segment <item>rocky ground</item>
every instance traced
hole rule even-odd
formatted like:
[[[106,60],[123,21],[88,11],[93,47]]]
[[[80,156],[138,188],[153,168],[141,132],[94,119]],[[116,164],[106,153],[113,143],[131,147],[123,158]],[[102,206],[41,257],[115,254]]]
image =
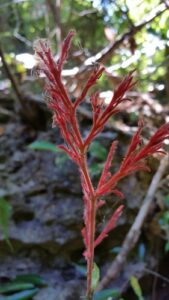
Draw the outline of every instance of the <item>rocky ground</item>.
[[[62,142],[57,129],[35,130],[18,119],[14,118],[7,122],[2,123],[0,129],[0,195],[12,205],[13,211],[9,227],[9,238],[12,244],[13,250],[12,252],[5,240],[2,231],[0,235],[0,279],[1,283],[13,278],[17,275],[31,273],[40,275],[47,281],[47,286],[39,291],[33,300],[78,300],[84,294],[85,286],[85,280],[74,265],[83,263],[82,254],[84,248],[80,232],[83,225],[83,214],[82,195],[78,170],[72,162],[68,160],[56,165],[54,160],[61,155],[46,151],[39,151],[31,150],[28,146],[35,140],[44,140],[58,144]],[[141,172],[121,182],[121,190],[125,195],[125,201],[126,209],[116,228],[105,242],[96,250],[96,260],[99,264],[103,273],[116,255],[109,250],[121,245],[124,237],[133,221],[145,195],[152,176]],[[158,249],[164,245],[160,237],[161,231],[156,232],[152,224],[156,210],[160,210],[159,204],[155,203],[148,220],[143,229],[142,235],[137,248],[131,255],[129,263],[121,276],[112,286],[119,287],[126,281],[133,270],[145,268],[145,264],[156,266],[161,254]],[[107,215],[111,215],[112,210],[117,200],[109,197],[107,205],[98,217],[100,229],[103,225]],[[120,136],[121,142],[116,162],[114,167],[117,168],[120,155],[124,154],[128,137]],[[161,199],[167,192],[167,182],[164,177],[163,187],[158,192],[155,201]],[[139,248],[141,244],[146,244],[143,262],[139,257]],[[110,143],[110,135],[105,133],[102,143],[106,148]],[[152,174],[159,163],[153,159],[152,166]],[[153,254],[152,247],[155,247],[158,255]],[[125,299],[135,299],[130,294]],[[97,180],[97,176],[93,176],[93,180]]]

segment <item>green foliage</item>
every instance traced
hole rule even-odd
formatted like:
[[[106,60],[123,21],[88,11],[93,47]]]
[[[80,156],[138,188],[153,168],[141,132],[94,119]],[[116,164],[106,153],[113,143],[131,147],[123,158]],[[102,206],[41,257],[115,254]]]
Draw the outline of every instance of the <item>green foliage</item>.
[[[169,211],[164,211],[166,212],[163,212],[160,219],[159,218],[159,222],[160,226],[164,233],[164,237],[167,242],[166,242],[165,246],[165,250],[166,252],[169,251]],[[167,204],[168,202],[168,197],[167,199]]]
[[[75,266],[76,271],[80,273],[82,275],[86,277],[87,275],[87,270],[86,266],[78,264],[73,264],[74,268]]]
[[[164,197],[164,202],[166,207],[169,208],[169,193],[168,195],[166,195],[165,199]]]
[[[90,53],[95,52],[102,48],[105,43],[106,46],[106,40],[104,36],[104,30],[103,13],[97,9],[93,9],[92,2],[88,1],[75,0],[71,2],[71,6],[69,0],[63,0],[62,11],[61,9],[62,22],[64,23],[64,27],[67,28],[67,32],[70,28],[74,28],[77,32],[76,47],[83,49],[89,49]],[[92,10],[95,12],[91,14],[84,14],[84,16],[81,16],[81,12]],[[78,27],[80,22],[80,28]],[[80,40],[80,45],[79,43]]]
[[[119,290],[115,289],[113,290],[109,289],[105,289],[105,290],[100,291],[94,294],[94,299],[92,300],[103,300],[114,299],[111,297],[118,297],[119,295]]]
[[[144,261],[145,257],[146,248],[144,243],[139,243],[138,248],[138,257],[140,261]]]
[[[165,252],[168,252],[169,250],[169,240],[165,245]]]
[[[34,289],[22,291],[22,292],[15,293],[15,294],[5,297],[4,298],[3,300],[23,300],[32,299],[33,296],[37,293],[39,289],[38,288],[34,288]]]
[[[144,300],[144,299],[142,295],[142,291],[139,283],[137,278],[135,276],[131,276],[130,279],[130,283],[132,288],[134,292],[138,298],[138,300]]]
[[[101,172],[103,168],[104,164],[105,163],[92,163],[89,168],[91,176],[99,175]]]
[[[96,289],[100,278],[100,270],[96,263],[94,263],[94,265],[92,273],[92,281],[91,285],[93,292]],[[79,273],[86,277],[87,275],[87,270],[86,266],[78,264],[73,264],[73,265]],[[97,292],[94,298],[95,299],[102,300],[103,298],[104,295],[100,294],[100,291],[98,294]],[[101,296],[102,298],[100,298]]]
[[[159,224],[164,234],[164,238],[166,241],[164,249],[166,253],[167,252],[169,251],[169,210],[168,212],[169,204],[169,194],[167,194],[164,199],[164,204],[166,209],[167,210],[163,212],[159,220]]]
[[[68,157],[66,153],[62,152],[63,153],[59,153],[61,154],[55,158],[55,165],[58,166],[62,167],[64,164],[68,159]]]
[[[11,247],[11,245],[8,239],[9,222],[12,212],[12,207],[4,198],[0,197],[0,227],[6,240],[10,247]]]
[[[29,149],[34,150],[46,151],[50,151],[55,153],[59,153],[64,151],[56,147],[56,145],[52,143],[46,141],[40,140],[42,141],[35,141],[28,146]]]
[[[40,289],[36,287],[41,287],[46,286],[46,283],[42,277],[38,275],[34,274],[22,274],[24,275],[19,275],[12,281],[11,282],[0,287],[0,293],[4,295],[9,294],[11,295],[5,296],[4,296],[3,300],[21,300],[32,299],[32,298],[39,290]]]
[[[35,285],[36,286],[41,287],[46,286],[46,282],[45,281],[41,276],[34,274],[22,274],[24,275],[19,275],[15,278],[14,282],[26,283],[30,283]]]
[[[108,152],[107,150],[104,146],[103,147],[101,143],[97,141],[93,141],[91,145],[90,144],[89,153],[94,157],[98,159],[96,160],[104,161],[105,161],[105,160],[107,157]]]
[[[31,289],[35,286],[31,283],[27,283],[23,282],[24,283],[20,282],[22,283],[17,282],[19,283],[15,282],[11,282],[11,283],[5,285],[1,287],[0,288],[0,293],[4,294],[13,292],[17,291],[28,290],[26,289]]]
[[[92,276],[91,287],[93,291],[96,289],[99,282],[100,276],[100,270],[96,263],[94,263],[92,274]]]
[[[92,162],[90,165],[90,172],[92,176],[94,176],[100,174],[103,168],[104,164],[105,161],[108,153],[107,149],[99,142],[97,141],[93,141],[91,145],[90,144],[89,152],[92,158],[96,159],[98,161],[96,162]]]
[[[165,211],[162,215],[162,217],[160,219],[160,224],[162,229],[165,230],[166,230],[166,228],[169,224],[169,211]]]
[[[98,175],[101,171],[103,168],[105,159],[106,159],[108,152],[106,148],[99,142],[98,141],[94,141],[91,145],[89,149],[90,156],[98,160],[100,162],[95,163],[91,163],[90,168],[90,172],[92,176]],[[28,147],[28,148],[32,150],[43,151],[50,151],[54,153],[58,153],[59,154],[55,159],[55,165],[58,166],[62,167],[68,158],[67,154],[61,149],[57,148],[55,144],[42,140],[40,141],[35,141],[31,143]]]
[[[54,153],[58,153],[59,154],[55,159],[55,165],[58,166],[62,167],[63,166],[65,162],[68,158],[67,154],[61,149],[57,148],[56,145],[50,142],[45,141],[41,140],[42,141],[35,141],[28,146],[29,149],[33,150],[46,151],[50,151]]]
[[[108,41],[105,34],[105,28],[110,28],[113,32],[114,40],[118,39],[122,35],[131,30],[131,23],[137,24],[144,21],[147,15],[159,5],[159,0],[132,1],[116,0],[118,1],[102,0],[98,1],[78,0],[71,1],[71,6],[69,0],[63,0],[60,9],[60,13],[63,35],[65,35],[71,29],[77,30],[77,37],[75,38],[73,51],[74,49],[81,51],[83,58],[78,60],[74,59],[70,60],[68,68],[74,67],[75,63],[80,63],[86,58],[95,54],[108,45]],[[166,51],[168,40],[168,32],[169,12],[167,9],[162,15],[156,18],[134,36],[133,40],[136,45],[133,54],[131,50],[131,41],[119,47],[106,63],[113,66],[112,75],[123,75],[135,67],[141,80],[136,88],[146,91],[154,85],[158,90],[158,83],[165,84],[164,74],[166,74],[168,62],[168,58]],[[6,53],[11,54],[16,54],[26,52],[32,52],[32,44],[38,38],[42,38],[46,37],[50,40],[55,52],[57,52],[56,36],[53,30],[56,26],[53,14],[47,7],[47,1],[41,0],[35,1],[8,1],[0,4],[0,10],[2,29],[1,27],[0,37]],[[112,89],[112,85],[102,79],[101,82],[102,87]]]
[[[121,249],[122,248],[117,246],[112,248],[108,251],[110,252],[108,253],[117,254],[120,252]]]

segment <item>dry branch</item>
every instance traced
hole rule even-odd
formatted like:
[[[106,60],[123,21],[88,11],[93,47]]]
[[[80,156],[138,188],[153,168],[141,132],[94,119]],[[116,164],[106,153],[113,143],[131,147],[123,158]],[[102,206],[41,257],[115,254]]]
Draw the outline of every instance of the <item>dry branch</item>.
[[[31,125],[36,128],[41,128],[44,123],[44,114],[42,114],[42,112],[39,107],[39,103],[37,103],[36,95],[32,105],[29,100],[31,99],[29,99],[22,90],[17,81],[17,80],[11,70],[5,58],[4,52],[2,47],[0,43],[0,57],[2,60],[3,67],[5,71],[13,89],[16,96],[15,98],[16,102],[15,109],[21,116],[21,117]],[[2,112],[7,115],[7,111],[5,112],[3,108],[0,108],[2,114]]]
[[[98,53],[94,56],[90,58],[91,61],[96,63],[105,63],[106,60],[109,59],[116,49],[120,47],[120,46],[124,41],[128,40],[141,30],[148,24],[152,22],[155,18],[159,16],[165,11],[168,9],[166,4],[162,3],[161,4],[151,11],[151,13],[146,16],[144,20],[140,23],[135,25],[133,24],[132,28],[127,32],[123,34],[120,38],[103,49]]]
[[[58,46],[59,51],[61,49],[62,33],[62,29],[60,13],[61,7],[61,0],[46,0],[46,4],[49,8],[54,20],[55,26],[56,37]]]
[[[21,92],[19,86],[15,77],[12,73],[9,66],[6,61],[4,53],[1,44],[0,46],[0,58],[1,56],[3,66],[8,78],[9,78],[10,81],[17,98],[18,102],[23,106],[24,106],[24,100]]]
[[[132,38],[141,30],[148,24],[150,23],[156,18],[165,12],[168,8],[166,3],[162,3],[159,5],[150,12],[152,13],[147,14],[143,21],[138,24],[130,24],[130,27],[127,32],[126,32],[121,36],[94,55],[89,58],[86,59],[81,66],[72,68],[72,69],[63,70],[63,71],[62,75],[66,78],[68,86],[69,85],[74,85],[76,81],[79,85],[75,87],[73,91],[74,95],[77,96],[82,87],[81,84],[82,83],[88,78],[90,72],[92,67],[93,69],[93,65],[99,63],[104,64],[124,42],[131,41]]]

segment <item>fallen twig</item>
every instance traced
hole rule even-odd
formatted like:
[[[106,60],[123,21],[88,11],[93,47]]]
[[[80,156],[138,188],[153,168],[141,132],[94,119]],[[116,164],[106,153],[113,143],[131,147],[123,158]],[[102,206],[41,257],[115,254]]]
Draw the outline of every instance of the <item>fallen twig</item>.
[[[155,277],[159,278],[167,283],[169,283],[169,279],[166,277],[162,275],[157,272],[151,270],[147,268],[144,269],[145,272],[155,276]]]

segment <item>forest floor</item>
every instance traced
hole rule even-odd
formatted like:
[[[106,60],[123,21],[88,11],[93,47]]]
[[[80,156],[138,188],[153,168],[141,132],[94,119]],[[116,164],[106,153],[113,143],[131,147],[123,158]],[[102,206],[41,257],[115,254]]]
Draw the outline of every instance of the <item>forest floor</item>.
[[[37,300],[77,300],[84,295],[85,287],[85,277],[80,271],[80,265],[85,264],[82,254],[84,248],[81,236],[83,210],[80,180],[78,171],[74,164],[59,153],[55,153],[51,151],[35,150],[29,146],[36,141],[57,144],[63,143],[57,128],[51,129],[49,120],[45,125],[46,129],[36,129],[25,122],[19,116],[14,113],[14,104],[10,98],[8,104],[3,105],[3,109],[8,110],[9,114],[2,113],[0,120],[0,198],[8,202],[12,208],[12,213],[10,219],[8,237],[12,245],[12,251],[4,237],[3,231],[0,232],[0,281],[1,285],[15,279],[17,275],[32,274],[40,275],[46,282],[46,286],[40,289],[32,299]],[[135,249],[130,253],[128,261],[123,270],[113,284],[111,283],[109,288],[123,289],[123,298],[127,300],[137,299],[129,283],[129,278],[133,275],[139,279],[146,300],[169,300],[169,284],[165,279],[169,278],[168,264],[169,260],[169,253],[164,251],[166,240],[165,233],[160,226],[159,221],[167,207],[164,201],[169,195],[168,173],[163,177],[153,201],[148,217],[141,231],[141,235]],[[152,177],[159,163],[159,159],[153,158],[148,162],[153,172],[146,174],[141,172],[132,176],[120,184],[120,189],[125,195],[125,210],[116,228],[99,248],[96,252],[96,261],[101,267],[102,277],[118,252],[125,236],[134,220],[137,213],[141,206]],[[142,95],[128,113],[123,113],[119,123],[118,119],[111,123],[112,129],[106,128],[102,136],[98,138],[98,145],[107,149],[113,139],[118,139],[120,143],[114,167],[117,168],[133,132],[137,125],[137,116],[141,115],[145,117],[146,126],[150,132],[164,122],[169,111],[169,106],[162,107],[157,101],[148,96]],[[105,221],[119,201],[116,197],[112,207],[112,199],[108,198],[106,206],[98,217],[98,222],[101,229]],[[102,159],[97,157],[97,150],[89,155],[89,163],[92,167],[92,179],[97,182],[99,167],[97,170],[96,164],[102,165]],[[82,130],[85,134],[90,125],[90,120],[86,120],[84,116],[80,116],[82,123]]]

